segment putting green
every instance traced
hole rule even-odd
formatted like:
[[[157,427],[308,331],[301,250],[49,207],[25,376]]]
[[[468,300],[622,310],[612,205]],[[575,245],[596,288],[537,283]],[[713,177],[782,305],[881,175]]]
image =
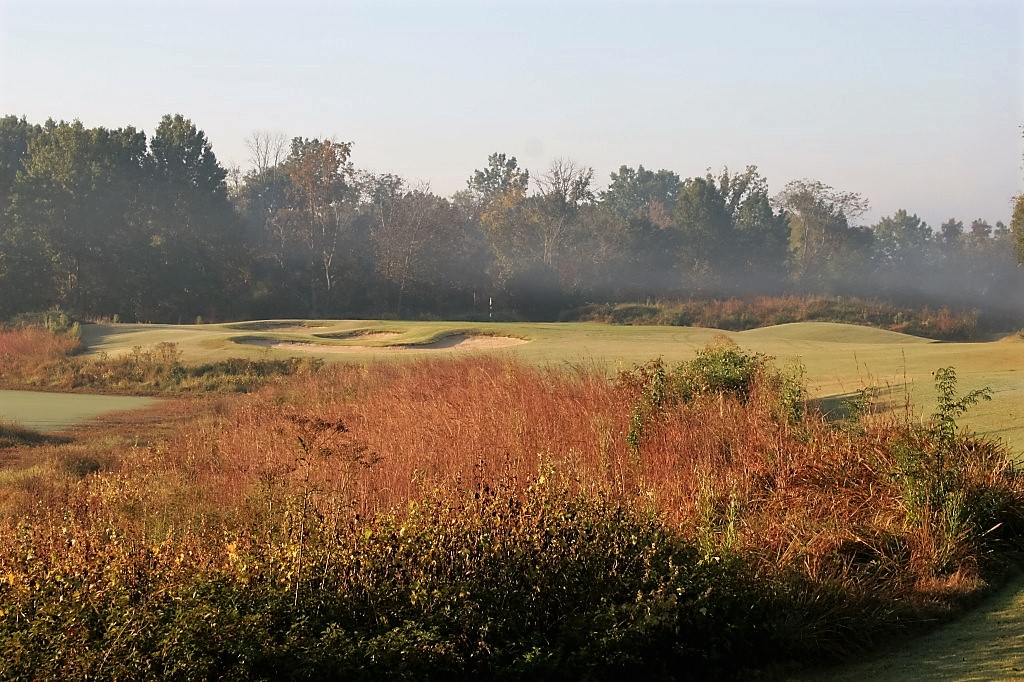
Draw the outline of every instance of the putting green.
[[[314,356],[333,362],[421,358],[468,351],[506,354],[532,364],[555,366],[594,364],[612,371],[659,357],[670,363],[683,361],[717,338],[727,338],[747,349],[774,356],[780,364],[797,361],[805,367],[811,397],[822,398],[850,395],[868,387],[876,387],[889,408],[900,409],[909,402],[916,417],[925,418],[934,407],[933,371],[941,367],[956,367],[961,393],[988,385],[993,391],[993,400],[974,407],[963,422],[976,430],[1004,439],[1016,452],[1024,452],[1024,339],[1016,336],[997,341],[973,343],[945,343],[867,327],[819,322],[789,324],[740,332],[685,327],[617,326],[594,323],[483,323],[340,320],[269,320],[224,324],[190,325],[93,324],[82,327],[88,354],[122,355],[163,342],[175,343],[187,362],[210,361],[234,356],[257,357]]]

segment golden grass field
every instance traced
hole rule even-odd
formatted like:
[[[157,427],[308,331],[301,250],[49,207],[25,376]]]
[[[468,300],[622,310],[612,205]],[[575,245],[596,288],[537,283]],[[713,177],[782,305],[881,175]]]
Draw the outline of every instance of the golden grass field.
[[[185,361],[207,361],[235,356],[254,357],[316,356],[330,362],[396,361],[445,354],[480,352],[508,354],[531,364],[550,366],[593,364],[613,371],[659,357],[670,363],[685,360],[717,337],[728,337],[743,348],[773,356],[780,365],[798,361],[805,369],[811,397],[824,399],[850,395],[868,387],[878,387],[879,405],[902,410],[909,400],[916,415],[928,416],[934,394],[931,373],[939,367],[955,366],[962,391],[988,386],[993,390],[993,400],[974,407],[963,422],[970,427],[1006,441],[1015,452],[1024,452],[1024,339],[1017,335],[985,342],[960,343],[942,342],[866,327],[822,322],[795,323],[740,332],[688,327],[616,326],[594,323],[481,323],[300,320],[283,320],[197,325],[92,324],[82,327],[86,353],[114,356],[165,342],[176,343]]]
[[[502,464],[478,460],[477,452],[500,451],[526,462],[525,472],[559,433],[596,433],[602,454],[612,441],[600,441],[619,428],[608,416],[592,418],[583,405],[608,406],[604,376],[659,357],[669,365],[693,358],[696,352],[725,337],[745,349],[774,357],[779,367],[796,363],[803,367],[810,396],[829,410],[868,387],[875,387],[875,405],[881,410],[910,410],[912,418],[927,419],[934,408],[933,370],[955,366],[961,395],[985,386],[992,388],[993,400],[976,405],[960,423],[1005,441],[1018,458],[1024,458],[1024,338],[1018,335],[977,343],[946,343],[866,327],[829,323],[797,323],[740,332],[698,328],[565,323],[554,324],[307,320],[274,320],[200,325],[87,324],[81,328],[85,357],[120,357],[170,344],[186,364],[243,358],[318,357],[338,370],[305,375],[245,398],[228,422],[218,422],[231,398],[204,395],[160,399],[169,441],[159,446],[156,438],[124,435],[153,427],[143,418],[119,431],[103,420],[81,430],[99,439],[23,450],[24,460],[10,470],[5,486],[19,500],[34,500],[88,464],[101,473],[85,481],[116,481],[116,490],[131,490],[158,521],[184,499],[208,489],[206,503],[217,510],[247,498],[246,470],[253,482],[295,459],[294,444],[278,437],[307,423],[279,413],[291,393],[315,398],[313,410],[328,426],[344,419],[374,451],[386,452],[399,465],[369,469],[352,490],[384,491],[400,498],[415,496],[413,470],[442,475],[452,459],[465,465],[462,478],[467,481]],[[1024,669],[1019,627],[1024,587],[1018,578],[962,619],[887,654],[869,656],[857,666],[826,669],[800,679],[1009,679]],[[396,367],[369,364],[476,356],[488,353],[544,368],[587,368],[596,381],[548,385],[543,376],[495,374],[503,381],[474,381],[503,364],[484,358],[466,363],[419,363]],[[713,444],[721,433],[743,444],[761,434],[758,420],[731,422],[720,406],[684,427],[716,436],[693,441]],[[367,395],[349,405],[333,394],[346,376]],[[681,495],[667,506],[679,511],[699,496],[675,483],[665,488]],[[196,417],[189,430],[178,434],[171,424],[191,409]],[[651,439],[644,455],[654,461],[669,440]],[[648,473],[652,482],[671,468],[654,463]],[[527,411],[544,427],[525,431]],[[577,459],[586,448],[575,441],[567,446]],[[461,459],[451,449],[452,436],[464,449]],[[87,395],[46,394],[56,398],[93,398]],[[107,452],[96,449],[101,439],[112,440]],[[218,466],[202,458],[216,451]],[[58,510],[66,500],[52,492]],[[341,363],[367,363],[366,367],[348,367]],[[393,436],[408,432],[408,443]],[[829,483],[821,494],[835,492]]]

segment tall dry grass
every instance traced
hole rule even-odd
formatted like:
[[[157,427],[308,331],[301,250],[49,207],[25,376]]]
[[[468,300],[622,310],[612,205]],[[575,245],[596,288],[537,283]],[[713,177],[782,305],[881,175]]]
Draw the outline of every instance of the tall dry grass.
[[[73,335],[56,333],[41,327],[28,326],[15,329],[0,330],[0,363],[4,363],[5,369],[12,368],[18,363],[30,359],[42,361],[50,360],[71,354],[81,347],[79,339]]]
[[[909,588],[924,581],[934,586],[936,558],[926,556],[933,527],[908,522],[904,466],[899,457],[911,432],[901,418],[872,419],[844,429],[813,413],[796,423],[780,418],[774,386],[758,379],[748,400],[726,395],[705,396],[662,413],[650,426],[637,453],[627,443],[632,408],[642,397],[643,383],[626,379],[610,382],[597,368],[577,367],[570,371],[537,369],[492,357],[392,365],[339,365],[271,387],[193,426],[167,447],[167,454],[152,462],[164,490],[169,469],[199,505],[213,513],[271,513],[297,491],[330,514],[366,518],[404,508],[409,502],[442,489],[447,495],[471,497],[496,488],[523,490],[548,470],[557,470],[579,492],[650,509],[667,524],[713,545],[758,555],[766,566],[787,566],[813,579],[894,580]],[[970,488],[996,487],[1009,496],[1020,496],[1018,479],[1004,477],[1011,465],[998,463],[1005,454],[990,444],[975,445],[962,474]],[[975,562],[967,560],[944,572],[955,592],[959,581],[981,580]]]
[[[58,670],[94,675],[109,663],[100,652],[125,646],[145,660],[206,661],[211,674],[253,674],[253,668],[226,667],[223,651],[258,652],[269,639],[289,666],[331,653],[366,666],[367,651],[380,651],[379,674],[421,665],[418,675],[441,670],[554,670],[567,654],[578,665],[622,665],[633,671],[655,655],[661,663],[702,660],[717,674],[736,674],[735,646],[757,642],[756,666],[790,655],[848,651],[909,621],[938,618],[984,585],[1000,550],[1017,547],[1024,528],[1024,484],[999,446],[960,433],[941,444],[933,432],[894,416],[834,424],[815,414],[782,411],[779,376],[758,360],[743,390],[701,392],[648,409],[657,365],[636,369],[611,381],[596,368],[542,369],[493,356],[404,363],[326,366],[244,395],[209,398],[169,436],[113,447],[95,470],[63,465],[62,473],[0,482],[15,492],[2,498],[0,518],[0,592],[40,613],[23,621],[0,612],[0,638],[18,645],[25,670],[40,662],[31,650],[84,618],[114,619],[65,636]],[[71,445],[48,445],[36,463],[75,462]],[[66,597],[91,590],[96,609],[83,611]],[[644,428],[631,444],[638,417]],[[45,582],[58,576],[69,588]]]

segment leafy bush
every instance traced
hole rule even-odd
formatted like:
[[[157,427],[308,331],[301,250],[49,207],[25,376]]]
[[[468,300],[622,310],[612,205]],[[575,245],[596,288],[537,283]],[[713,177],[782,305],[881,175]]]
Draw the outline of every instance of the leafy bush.
[[[25,526],[0,563],[8,579],[0,585],[4,606],[0,616],[0,646],[6,653],[0,672],[4,678],[193,678],[276,679],[282,676],[356,678],[557,678],[621,679],[628,674],[667,680],[682,670],[698,678],[731,678],[748,666],[813,653],[811,646],[778,635],[813,628],[819,606],[796,609],[734,556],[706,556],[648,512],[570,493],[550,468],[520,493],[510,489],[484,490],[474,499],[427,498],[398,514],[340,528],[313,513],[300,517],[300,504],[294,499],[273,536],[227,535],[219,546],[187,537],[148,547],[110,530],[88,538],[65,527],[47,533]],[[56,542],[65,552],[46,552]]]
[[[769,357],[762,354],[747,352],[726,340],[698,351],[694,359],[681,363],[669,371],[660,360],[619,376],[620,383],[642,386],[642,392],[632,410],[627,441],[634,452],[638,452],[646,428],[661,412],[679,405],[710,397],[720,400],[727,396],[746,404],[758,387],[764,388],[763,394],[770,399],[779,418],[791,424],[801,420],[805,398],[801,371],[782,372],[771,367]]]
[[[897,467],[895,476],[903,486],[903,499],[909,524],[919,530],[919,540],[925,546],[915,548],[919,573],[930,576],[945,575],[959,569],[965,558],[985,552],[992,543],[1007,536],[997,532],[1005,522],[1020,526],[1020,501],[1014,490],[992,484],[992,474],[1014,476],[1013,466],[994,443],[961,432],[956,420],[978,401],[991,400],[991,390],[987,387],[958,395],[955,368],[947,367],[935,371],[937,407],[929,422],[921,427],[908,425],[891,446]]]

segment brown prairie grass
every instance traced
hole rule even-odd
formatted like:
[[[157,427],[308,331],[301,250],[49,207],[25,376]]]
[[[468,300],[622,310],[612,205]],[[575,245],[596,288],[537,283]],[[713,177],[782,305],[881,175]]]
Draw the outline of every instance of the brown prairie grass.
[[[392,364],[334,365],[293,376],[248,395],[215,397],[193,404],[194,416],[163,438],[113,445],[89,461],[78,444],[40,448],[34,475],[1,481],[0,589],[43,611],[39,622],[62,622],[45,609],[71,609],[54,575],[92,597],[98,615],[110,604],[137,603],[117,626],[140,641],[131,652],[149,661],[154,655],[145,639],[141,618],[186,620],[170,639],[183,642],[191,632],[207,653],[186,650],[181,660],[224,660],[217,651],[267,640],[272,629],[296,617],[340,638],[294,645],[324,652],[351,641],[356,659],[385,640],[344,639],[339,621],[363,633],[380,629],[404,662],[429,658],[420,674],[437,674],[444,660],[466,671],[467,661],[499,661],[497,632],[529,642],[550,639],[566,614],[593,603],[609,610],[570,638],[575,644],[621,627],[638,642],[633,668],[653,651],[682,653],[667,631],[712,637],[703,662],[722,675],[730,646],[758,641],[768,662],[779,652],[847,652],[900,624],[943,615],[985,584],[998,549],[1017,546],[1024,524],[1024,487],[1003,450],[965,435],[938,452],[934,436],[898,416],[834,424],[815,413],[787,417],[780,409],[778,374],[761,364],[742,391],[705,392],[643,412],[635,407],[651,399],[653,364],[609,380],[599,368],[542,369],[493,356]],[[109,662],[97,653],[123,637],[97,626],[102,644],[81,645],[97,660],[71,659],[92,677]],[[0,611],[0,637],[14,643],[35,641]],[[646,422],[635,447],[628,441],[638,416]],[[27,648],[18,654],[26,667],[39,663]],[[235,618],[218,629],[203,630],[218,618]],[[604,602],[613,587],[626,602]],[[526,644],[525,662],[544,647]],[[435,641],[446,627],[464,628]]]
[[[58,358],[71,354],[80,348],[80,341],[72,335],[54,333],[44,328],[31,326],[5,330],[0,328],[0,361],[12,364],[28,359],[47,360]]]
[[[578,367],[569,372],[530,368],[508,360],[481,357],[397,365],[333,366],[269,388],[218,415],[207,417],[168,446],[168,455],[152,464],[185,480],[214,512],[245,509],[254,514],[273,509],[297,491],[330,512],[365,518],[390,513],[439,490],[466,498],[500,487],[521,491],[547,472],[556,472],[580,493],[646,507],[671,526],[703,541],[711,552],[723,547],[761,557],[766,567],[794,567],[814,579],[894,581],[905,585],[936,583],[934,566],[944,562],[943,575],[978,575],[970,550],[952,562],[938,561],[934,526],[908,522],[906,483],[896,451],[907,444],[907,424],[892,417],[842,429],[813,413],[797,423],[780,420],[771,387],[757,383],[747,401],[724,395],[706,396],[660,415],[635,453],[626,442],[631,410],[643,387],[629,381],[609,382],[598,368]],[[1009,465],[998,462],[1006,454],[988,444],[976,447],[961,473],[974,488],[994,487],[1019,496],[1017,479],[1005,479]]]

